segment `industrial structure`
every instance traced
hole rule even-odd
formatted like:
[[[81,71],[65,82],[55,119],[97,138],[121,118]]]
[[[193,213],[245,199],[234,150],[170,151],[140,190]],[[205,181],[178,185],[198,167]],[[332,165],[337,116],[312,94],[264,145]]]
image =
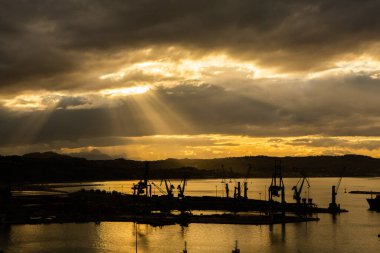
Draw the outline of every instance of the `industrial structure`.
[[[114,191],[110,192],[95,190],[83,190],[67,194],[65,197],[52,195],[46,196],[22,197],[11,197],[13,212],[1,222],[16,223],[31,223],[45,221],[67,222],[84,221],[101,221],[105,220],[122,221],[132,221],[160,226],[168,224],[209,223],[250,224],[270,224],[319,220],[308,215],[314,213],[334,213],[345,212],[337,204],[334,209],[335,197],[342,178],[333,189],[333,200],[328,209],[317,207],[309,196],[302,198],[302,191],[305,186],[310,187],[308,177],[301,177],[297,183],[292,189],[295,203],[286,203],[285,198],[285,187],[282,175],[281,163],[275,162],[271,183],[268,188],[269,200],[253,199],[248,197],[248,179],[253,166],[248,165],[246,175],[242,180],[234,179],[235,183],[233,198],[229,194],[229,183],[224,179],[226,196],[191,196],[186,194],[188,179],[185,174],[176,187],[168,178],[163,178],[160,185],[149,180],[149,163],[145,163],[141,179],[132,186],[132,194],[125,194]],[[197,215],[191,213],[197,210],[204,210],[225,211],[225,214]],[[152,187],[159,190],[160,195],[152,194]],[[257,215],[245,214],[243,212],[256,212]],[[42,220],[31,219],[37,214]],[[1,203],[6,199],[2,194]],[[173,211],[179,211],[179,215],[175,215]],[[1,209],[8,205],[1,204]],[[243,192],[240,186],[243,181]],[[289,213],[297,214],[289,217]],[[161,188],[164,183],[165,189]]]
[[[281,197],[281,203],[284,204],[285,202],[285,188],[282,176],[282,171],[281,162],[279,162],[275,161],[275,165],[271,183],[269,189],[268,187],[269,201],[274,201],[274,197]]]
[[[336,199],[339,189],[343,177],[344,171],[345,173],[346,168],[343,168],[340,178],[338,180],[337,185],[333,185],[331,191],[331,203],[329,203],[329,210],[333,213],[339,213],[341,209],[340,208],[340,204],[338,204],[336,203]]]

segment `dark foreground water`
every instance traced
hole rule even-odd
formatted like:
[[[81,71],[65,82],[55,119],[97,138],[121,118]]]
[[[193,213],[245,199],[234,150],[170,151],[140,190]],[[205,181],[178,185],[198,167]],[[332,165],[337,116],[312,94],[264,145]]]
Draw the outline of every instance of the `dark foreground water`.
[[[160,252],[164,253],[179,252],[183,249],[184,241],[187,241],[188,253],[199,252],[231,252],[237,239],[242,253],[251,252],[269,253],[292,252],[296,253],[301,252],[317,253],[322,252],[363,253],[380,252],[380,241],[377,236],[380,232],[380,213],[369,211],[365,195],[344,194],[344,190],[369,190],[380,191],[380,178],[344,178],[339,191],[338,200],[342,207],[351,211],[334,217],[329,214],[319,214],[320,221],[315,222],[268,226],[243,225],[191,224],[187,227],[176,225],[159,228],[146,225],[137,225],[133,223],[111,222],[104,222],[98,225],[93,223],[77,224],[21,225],[0,228],[0,248],[6,253],[65,252],[91,253],[106,252],[135,252],[136,230],[137,236],[138,252]],[[335,178],[311,178],[310,195],[319,206],[327,206],[331,196],[331,186],[339,181]],[[188,183],[187,195],[221,195],[223,190],[221,180],[195,180]],[[266,198],[264,188],[270,184],[270,179],[249,179],[249,198]],[[130,193],[131,182],[120,182],[102,182],[103,186],[93,187],[108,190],[116,190]],[[292,202],[292,195],[291,188],[299,179],[285,179],[288,202]],[[65,190],[77,190],[77,187],[65,188]],[[229,188],[233,188],[233,180]],[[307,194],[306,190],[303,195]]]

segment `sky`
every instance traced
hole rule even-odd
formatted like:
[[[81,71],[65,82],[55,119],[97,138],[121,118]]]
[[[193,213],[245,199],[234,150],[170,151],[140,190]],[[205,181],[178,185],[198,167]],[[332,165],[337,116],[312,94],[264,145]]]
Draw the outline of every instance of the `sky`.
[[[48,151],[83,156],[90,154],[141,160],[150,160],[170,158],[207,158],[256,155],[290,156],[359,154],[380,157],[380,29],[380,0],[291,0],[287,1],[263,0],[67,0],[63,1],[49,0],[0,0],[0,154],[6,155]]]

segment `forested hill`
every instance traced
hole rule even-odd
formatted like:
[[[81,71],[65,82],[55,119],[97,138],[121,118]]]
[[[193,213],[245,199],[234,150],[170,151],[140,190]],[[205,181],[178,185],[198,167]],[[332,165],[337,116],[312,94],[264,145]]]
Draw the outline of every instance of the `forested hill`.
[[[169,159],[149,162],[149,172],[150,178],[182,178],[185,174],[188,178],[253,177],[271,177],[275,162],[281,162],[284,177],[297,177],[304,175],[311,177],[327,177],[334,176],[359,177],[380,176],[380,159],[365,156],[353,155],[343,156],[319,156],[297,157],[276,157],[258,156],[208,159]],[[30,182],[47,181],[79,181],[102,180],[120,180],[141,178],[144,172],[145,162],[121,159],[107,160],[90,160],[57,154],[52,152],[34,153],[19,156],[0,156],[0,181],[26,181]],[[248,166],[252,167],[248,173]]]

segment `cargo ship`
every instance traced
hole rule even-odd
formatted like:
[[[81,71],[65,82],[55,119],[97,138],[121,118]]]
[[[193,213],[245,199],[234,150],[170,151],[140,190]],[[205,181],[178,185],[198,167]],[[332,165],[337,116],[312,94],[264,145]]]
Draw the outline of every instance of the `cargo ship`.
[[[380,211],[380,194],[377,194],[375,198],[370,198],[366,200],[368,201],[370,208],[370,210]]]

